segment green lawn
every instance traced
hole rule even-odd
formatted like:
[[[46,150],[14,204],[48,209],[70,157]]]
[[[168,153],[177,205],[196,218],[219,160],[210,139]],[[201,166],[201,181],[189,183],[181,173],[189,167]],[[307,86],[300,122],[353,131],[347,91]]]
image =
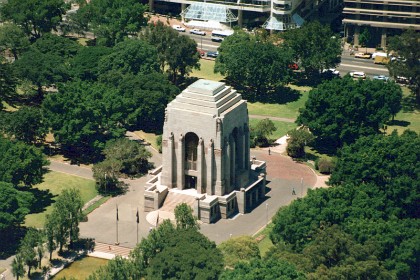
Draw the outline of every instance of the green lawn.
[[[200,78],[216,81],[220,81],[224,79],[224,76],[218,73],[214,73],[214,68],[215,62],[214,60],[200,59],[200,66],[201,64],[200,70],[194,69],[190,75],[190,76]]]
[[[278,121],[273,121],[274,124],[277,129],[277,130],[273,132],[273,134],[269,137],[272,139],[278,139],[286,135],[288,131],[289,131],[296,128],[298,126],[294,123]],[[250,119],[250,126],[255,126],[260,120],[261,119]]]
[[[270,250],[270,248],[274,246],[270,238],[269,239],[269,235],[273,227],[273,223],[271,223],[261,231],[254,235],[253,237],[257,240],[259,241],[258,244],[258,245],[260,252],[261,257],[264,257],[266,253]]]
[[[400,135],[405,129],[410,129],[420,134],[420,110],[412,105],[415,101],[414,101],[409,89],[406,87],[402,87],[404,100],[403,101],[403,109],[395,116],[394,125],[388,125],[387,133],[392,133],[392,131],[396,129]]]
[[[134,131],[133,133],[137,135],[140,138],[144,140],[149,143],[153,147],[157,150],[159,150],[157,145],[156,138],[157,140],[157,135],[153,133],[147,133],[143,131]]]
[[[26,216],[25,225],[38,228],[42,228],[45,220],[45,215],[52,211],[52,204],[63,189],[75,188],[80,190],[83,202],[86,203],[97,195],[97,191],[95,187],[95,181],[58,172],[51,171],[44,176],[44,182],[33,187],[33,191],[36,199],[39,199],[36,203],[37,213],[30,214]]]
[[[69,266],[58,273],[53,279],[60,279],[66,277],[66,279],[74,278],[79,280],[84,280],[101,266],[107,265],[108,260],[91,257],[85,257],[81,259],[74,262]]]

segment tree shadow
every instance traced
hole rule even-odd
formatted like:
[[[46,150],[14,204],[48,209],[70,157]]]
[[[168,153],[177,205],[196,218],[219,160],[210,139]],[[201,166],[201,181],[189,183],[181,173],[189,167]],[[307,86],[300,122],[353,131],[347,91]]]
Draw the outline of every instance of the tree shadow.
[[[406,127],[410,125],[411,123],[412,122],[401,120],[392,120],[388,122],[388,125],[393,126],[397,126]]]
[[[315,141],[312,145],[311,147],[313,151],[318,153],[320,154],[324,154],[330,156],[335,156],[337,153],[337,146],[327,141]]]
[[[31,214],[44,212],[48,206],[49,206],[55,201],[52,199],[58,195],[54,195],[48,190],[42,190],[35,188],[24,187],[22,190],[28,192],[32,194],[34,198],[34,202],[32,204],[30,208],[30,212]]]
[[[10,257],[11,256],[15,255],[18,250],[20,243],[20,242],[24,237],[27,231],[28,230],[24,227],[13,227],[8,229],[0,230],[1,241],[0,244],[0,259],[6,259]]]
[[[403,97],[401,102],[402,106],[402,112],[409,113],[413,112],[416,110],[420,110],[420,103],[419,105],[416,101],[416,98],[414,94],[411,94],[408,96]]]

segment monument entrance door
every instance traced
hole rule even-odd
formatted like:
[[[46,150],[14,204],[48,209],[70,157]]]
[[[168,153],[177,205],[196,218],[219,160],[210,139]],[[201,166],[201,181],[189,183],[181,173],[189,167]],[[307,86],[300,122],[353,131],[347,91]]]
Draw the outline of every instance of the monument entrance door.
[[[185,189],[192,189],[190,188],[196,189],[196,188],[197,177],[196,176],[192,176],[186,175],[185,178]]]

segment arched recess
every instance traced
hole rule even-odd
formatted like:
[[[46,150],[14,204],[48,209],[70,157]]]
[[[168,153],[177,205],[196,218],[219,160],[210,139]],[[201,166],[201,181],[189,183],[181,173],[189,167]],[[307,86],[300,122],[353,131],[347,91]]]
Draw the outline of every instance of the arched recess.
[[[185,135],[185,168],[189,170],[197,170],[198,146],[199,139],[197,135],[192,132],[190,132]]]

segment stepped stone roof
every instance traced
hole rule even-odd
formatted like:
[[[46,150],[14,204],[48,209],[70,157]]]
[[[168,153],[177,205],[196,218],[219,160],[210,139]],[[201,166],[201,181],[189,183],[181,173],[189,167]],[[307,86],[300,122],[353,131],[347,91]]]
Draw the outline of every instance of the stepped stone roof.
[[[203,79],[200,79],[188,87],[171,102],[168,105],[168,110],[185,110],[214,115],[219,116],[228,109],[238,106],[246,101],[242,99],[241,95],[235,90],[225,84],[226,83],[212,81]]]

